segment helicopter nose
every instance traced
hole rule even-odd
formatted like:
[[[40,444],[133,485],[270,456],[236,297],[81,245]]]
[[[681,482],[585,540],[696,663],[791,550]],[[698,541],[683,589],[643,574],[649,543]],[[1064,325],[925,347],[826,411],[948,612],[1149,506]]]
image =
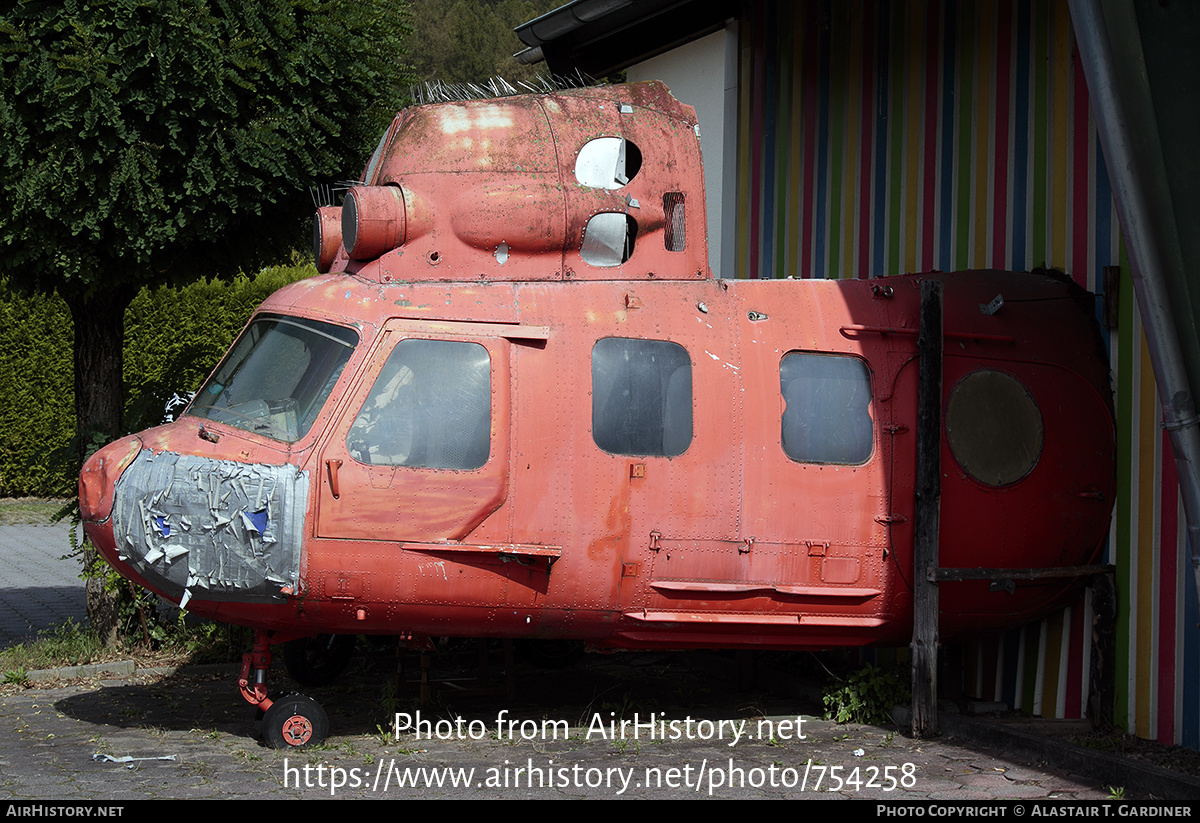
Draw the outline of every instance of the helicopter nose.
[[[142,449],[142,441],[136,436],[128,436],[107,445],[92,455],[84,464],[79,481],[79,499],[81,516],[84,522],[98,523],[107,520],[112,512],[116,482],[122,473],[133,461]]]

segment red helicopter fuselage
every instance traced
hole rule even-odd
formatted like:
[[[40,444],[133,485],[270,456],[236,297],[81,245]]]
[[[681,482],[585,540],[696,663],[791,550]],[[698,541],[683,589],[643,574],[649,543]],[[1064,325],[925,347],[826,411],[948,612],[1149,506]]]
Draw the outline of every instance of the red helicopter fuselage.
[[[988,271],[898,276],[868,281],[714,279],[707,258],[702,167],[694,113],[655,83],[502,99],[426,105],[400,113],[344,206],[318,215],[318,275],[270,296],[180,420],[112,443],[85,465],[79,487],[87,535],[120,573],[196,613],[292,638],[320,633],[578,639],[600,647],[657,648],[714,647],[806,648],[906,642],[911,637],[920,282],[941,279],[945,297],[939,565],[1010,570],[1094,564],[1105,541],[1114,494],[1114,440],[1108,369],[1087,294],[1055,276]],[[1056,579],[997,587],[981,580],[944,587],[941,602],[943,637],[1004,628],[1044,614],[1069,596],[1076,581]]]

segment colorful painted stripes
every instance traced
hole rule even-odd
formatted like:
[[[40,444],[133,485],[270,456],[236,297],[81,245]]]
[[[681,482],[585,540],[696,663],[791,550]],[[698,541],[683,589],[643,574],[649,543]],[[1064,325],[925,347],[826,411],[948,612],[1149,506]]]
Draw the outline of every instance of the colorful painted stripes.
[[[1113,200],[1075,47],[1066,0],[803,0],[749,5],[740,22],[736,268],[737,277],[869,277],[930,270],[1057,268],[1095,292],[1103,291],[1103,266],[1122,265],[1119,330],[1110,335],[1118,423],[1119,493],[1108,554],[1117,571],[1116,722],[1139,736],[1200,748],[1200,614],[1183,547],[1185,533],[1173,463],[1161,430],[1155,388],[1121,246]],[[969,648],[968,685],[979,696],[1054,718],[1086,715],[1093,613],[1087,596],[1059,616]]]
[[[1189,565],[1184,558],[1186,533],[1175,467],[1167,439],[1159,424],[1162,418],[1148,353],[1130,282],[1122,281],[1121,333],[1113,337],[1114,371],[1117,391],[1119,491],[1111,543],[1113,560],[1119,567],[1119,589],[1117,711],[1119,723],[1138,736],[1200,749],[1200,633],[1197,629],[1196,596]]]
[[[738,277],[864,277],[941,269],[1054,267],[1070,273],[1093,289],[1099,269],[1113,261],[1117,241],[1110,189],[1099,151],[1081,70],[1077,65],[1066,2],[928,0],[917,2],[809,0],[783,4],[755,4],[741,21]]]

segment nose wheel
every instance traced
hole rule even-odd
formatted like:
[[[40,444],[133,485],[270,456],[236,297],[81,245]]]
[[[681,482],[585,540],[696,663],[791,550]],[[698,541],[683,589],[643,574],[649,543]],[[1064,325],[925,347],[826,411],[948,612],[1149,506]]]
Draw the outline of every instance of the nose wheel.
[[[274,749],[302,748],[324,741],[328,732],[327,715],[318,702],[304,695],[290,694],[272,703],[263,716],[261,729],[264,741]]]
[[[260,730],[264,741],[275,749],[300,749],[323,742],[328,735],[328,717],[318,702],[304,695],[291,693],[273,699],[267,695],[266,682],[271,660],[269,635],[264,631],[256,631],[253,650],[244,655],[239,685],[243,697],[261,712]]]

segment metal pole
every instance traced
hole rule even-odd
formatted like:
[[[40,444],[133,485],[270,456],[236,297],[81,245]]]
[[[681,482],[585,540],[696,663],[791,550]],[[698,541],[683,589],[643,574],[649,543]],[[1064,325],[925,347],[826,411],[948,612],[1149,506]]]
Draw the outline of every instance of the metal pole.
[[[1170,203],[1152,203],[1150,189],[1165,190],[1165,174],[1154,116],[1133,116],[1138,101],[1131,100],[1119,81],[1104,8],[1099,0],[1069,0],[1069,7],[1108,172],[1114,188],[1121,230],[1128,244],[1131,272],[1164,415],[1163,427],[1167,430],[1176,463],[1187,528],[1195,586],[1200,597],[1200,454],[1200,424],[1184,365],[1165,281],[1170,254],[1168,241],[1159,235],[1157,214]],[[1117,23],[1126,31],[1137,23],[1130,3],[1107,5],[1124,18]],[[1134,72],[1146,100],[1150,97],[1142,63],[1123,67],[1125,72]]]

